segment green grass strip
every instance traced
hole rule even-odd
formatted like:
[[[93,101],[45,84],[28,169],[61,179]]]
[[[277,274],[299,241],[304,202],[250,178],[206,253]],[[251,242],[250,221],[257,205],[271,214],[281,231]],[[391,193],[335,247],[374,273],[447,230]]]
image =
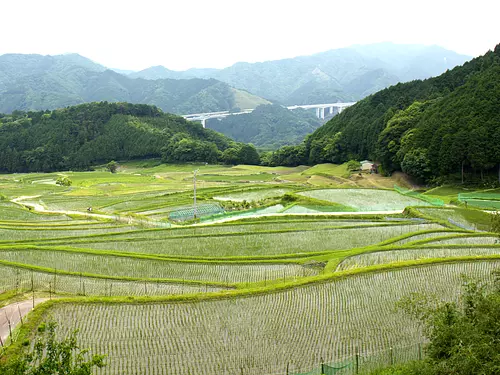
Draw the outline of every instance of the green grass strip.
[[[235,285],[231,283],[227,283],[208,281],[201,281],[186,279],[174,279],[152,278],[143,278],[123,276],[115,276],[78,272],[69,271],[38,266],[2,260],[0,260],[0,265],[29,270],[52,275],[56,274],[59,275],[81,277],[97,279],[121,281],[130,281],[134,282],[138,281],[143,282],[173,284],[184,284],[202,286],[212,286],[224,288],[235,288]]]
[[[336,226],[326,227],[318,229],[314,228],[290,229],[268,230],[257,230],[250,232],[229,232],[200,234],[180,235],[175,235],[164,238],[132,237],[134,238],[114,238],[114,237],[147,232],[167,230],[178,230],[169,228],[156,228],[108,233],[101,233],[84,236],[74,236],[36,239],[16,240],[0,241],[0,245],[9,244],[24,244],[35,243],[37,244],[66,242],[77,243],[88,243],[103,242],[112,237],[113,242],[158,241],[172,239],[182,239],[224,237],[248,236],[268,234],[293,233],[323,231],[343,229],[371,228],[395,226],[393,223],[381,223],[376,225],[370,224],[363,224],[343,226]],[[406,225],[417,225],[421,223],[403,224]]]

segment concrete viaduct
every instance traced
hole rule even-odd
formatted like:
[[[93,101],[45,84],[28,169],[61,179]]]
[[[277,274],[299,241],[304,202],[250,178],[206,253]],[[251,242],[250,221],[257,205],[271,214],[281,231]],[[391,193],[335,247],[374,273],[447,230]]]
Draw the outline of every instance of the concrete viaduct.
[[[316,116],[321,119],[325,119],[325,111],[328,111],[329,114],[334,115],[342,112],[346,108],[356,103],[354,102],[347,103],[340,103],[320,104],[300,105],[296,105],[285,107],[290,110],[294,110],[299,108],[308,110],[309,109],[316,109]],[[248,109],[238,112],[233,112],[225,111],[204,113],[190,114],[181,116],[190,121],[197,121],[201,122],[204,129],[206,125],[206,120],[216,118],[224,118],[228,116],[238,115],[250,113],[254,110],[252,109]]]

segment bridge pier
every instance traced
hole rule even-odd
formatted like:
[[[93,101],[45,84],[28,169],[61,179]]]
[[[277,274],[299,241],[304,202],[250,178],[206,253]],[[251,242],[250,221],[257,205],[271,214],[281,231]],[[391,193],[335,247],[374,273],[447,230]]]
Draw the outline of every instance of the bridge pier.
[[[206,129],[206,120],[208,119],[204,118],[201,120],[201,123],[204,129],[205,127]]]
[[[321,107],[317,108],[316,109],[316,116],[321,119],[324,119],[325,117],[325,108]]]
[[[332,115],[333,115],[334,111],[334,107],[332,105],[329,109],[329,114]]]

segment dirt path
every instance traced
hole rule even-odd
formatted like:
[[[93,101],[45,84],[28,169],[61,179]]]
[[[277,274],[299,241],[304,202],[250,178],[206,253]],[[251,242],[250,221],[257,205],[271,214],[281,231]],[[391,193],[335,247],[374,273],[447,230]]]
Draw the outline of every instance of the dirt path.
[[[68,210],[51,210],[47,209],[42,205],[38,203],[32,202],[25,202],[25,200],[35,199],[40,197],[40,195],[35,196],[22,196],[11,200],[11,202],[33,209],[34,211],[52,214],[77,215],[84,215],[91,218],[111,219],[115,220],[119,217],[111,215],[98,214],[89,212],[74,211]]]
[[[69,210],[53,210],[47,209],[42,205],[38,203],[26,201],[27,200],[35,199],[40,197],[40,195],[35,196],[21,196],[17,198],[11,200],[13,203],[30,208],[34,211],[39,212],[51,214],[74,215],[82,215],[88,218],[102,219],[119,221],[124,222],[130,224],[145,224],[163,227],[170,227],[170,224],[163,222],[156,221],[144,219],[139,219],[130,217],[114,215],[99,214],[90,212],[86,212]]]
[[[11,200],[12,202],[23,206],[30,207],[35,211],[45,213],[71,215],[85,215],[86,217],[93,218],[109,219],[119,221],[124,221],[130,224],[143,224],[145,223],[153,225],[177,227],[176,225],[172,225],[162,222],[158,222],[147,220],[142,220],[133,218],[91,213],[85,213],[78,211],[54,210],[49,210],[40,204],[33,202],[25,202],[25,200],[40,198],[40,195],[36,196],[22,196]],[[331,216],[354,215],[386,215],[399,214],[403,212],[403,210],[389,210],[385,211],[366,211],[344,212],[332,212],[310,213],[278,213],[259,215],[260,214],[241,216],[236,215],[234,216],[196,224],[194,226],[210,224],[220,223],[242,219],[275,216],[296,216],[307,215],[314,216],[320,215]]]
[[[0,336],[3,343],[5,344],[11,330],[13,331],[20,322],[22,317],[26,315],[32,310],[33,306],[33,301],[31,300],[14,303],[6,306],[0,309]],[[35,305],[36,305],[47,300],[47,298],[40,298],[35,300]],[[10,323],[10,329],[9,328],[9,321]]]

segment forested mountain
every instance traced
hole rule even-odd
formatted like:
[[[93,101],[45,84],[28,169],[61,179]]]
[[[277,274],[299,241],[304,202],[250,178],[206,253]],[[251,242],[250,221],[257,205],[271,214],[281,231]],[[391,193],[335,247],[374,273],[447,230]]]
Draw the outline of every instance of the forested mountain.
[[[302,109],[291,111],[279,105],[261,105],[252,112],[247,114],[229,116],[220,120],[214,119],[207,120],[206,126],[228,136],[237,141],[254,144],[254,145],[264,149],[274,149],[286,145],[294,145],[303,141],[305,136],[311,133],[323,123],[312,113]]]
[[[379,160],[385,172],[401,170],[424,181],[450,177],[472,179],[483,179],[485,171],[493,174],[500,165],[500,44],[495,49],[440,76],[422,81],[418,80],[390,87],[368,97],[336,116],[306,139],[300,147],[280,149],[271,159],[270,164],[286,164],[332,162],[369,158]]]
[[[162,67],[153,67],[133,74],[130,76],[148,79],[169,78],[212,78],[225,82],[234,87],[246,90],[259,96],[286,104],[306,104],[356,101],[395,83],[426,78],[440,74],[470,59],[470,57],[461,55],[437,46],[407,45],[399,45],[391,43],[381,43],[370,45],[356,46],[328,51],[309,56],[258,63],[248,63],[242,62],[221,70],[207,69],[193,69],[181,72],[172,71]]]
[[[234,89],[227,84],[213,79],[201,79],[179,80],[165,79],[153,81],[141,79],[132,79],[117,73],[76,54],[52,56],[7,54],[0,56],[0,112],[9,113],[16,110],[39,110],[52,109],[94,101],[125,102],[148,104],[154,105],[165,111],[180,114],[218,111],[245,108],[249,105],[267,104],[268,102],[247,92]]]
[[[16,111],[9,115],[0,115],[0,172],[21,172],[50,171],[76,169],[87,169],[93,164],[107,162],[114,160],[128,160],[138,158],[160,157],[167,162],[223,162],[233,164],[240,163],[259,164],[259,157],[254,147],[249,145],[238,143],[210,129],[203,129],[201,124],[188,122],[181,117],[164,113],[156,107],[138,104],[100,102],[80,105],[51,111],[25,112]]]

